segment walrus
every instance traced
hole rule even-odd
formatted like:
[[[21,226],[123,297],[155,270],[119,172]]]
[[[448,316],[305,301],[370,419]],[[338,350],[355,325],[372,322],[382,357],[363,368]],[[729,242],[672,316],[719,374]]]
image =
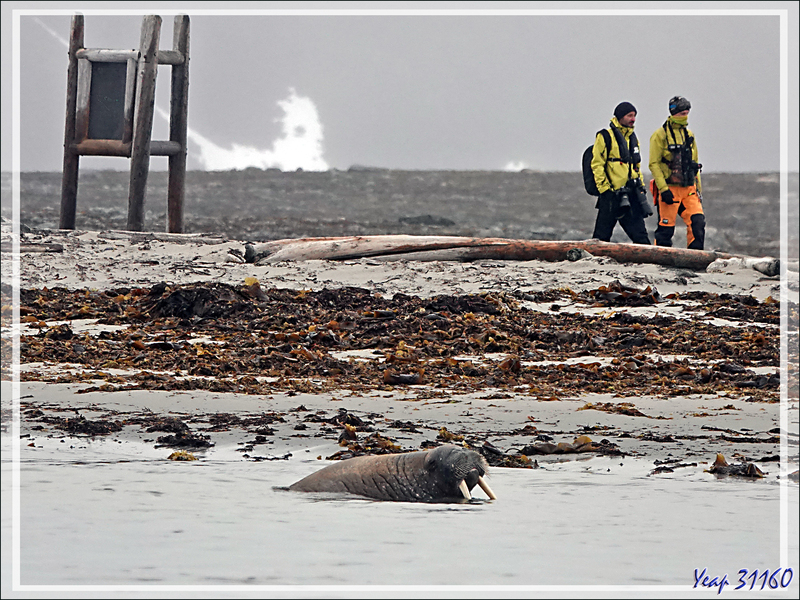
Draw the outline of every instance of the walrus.
[[[289,486],[291,491],[312,492],[347,493],[380,500],[415,502],[455,502],[472,499],[471,491],[477,483],[492,501],[497,498],[484,479],[489,467],[486,461],[479,453],[452,445],[443,445],[432,450],[398,454],[354,457],[326,467]]]

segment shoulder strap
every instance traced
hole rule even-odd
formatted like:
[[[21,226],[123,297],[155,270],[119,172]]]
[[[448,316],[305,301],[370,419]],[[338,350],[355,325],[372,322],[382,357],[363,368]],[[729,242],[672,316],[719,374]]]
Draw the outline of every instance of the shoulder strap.
[[[631,155],[630,151],[630,147],[625,143],[625,139],[623,133],[611,122],[609,128],[613,133],[617,141],[619,149],[620,155],[619,162],[626,163],[630,163]]]
[[[638,162],[639,164],[641,161],[641,157],[640,152],[635,151],[639,146],[638,139],[635,132],[631,132],[631,135],[629,141],[629,178],[631,178],[632,171],[634,163]],[[638,161],[636,160],[638,157]]]
[[[608,155],[610,154],[611,144],[611,139],[609,131],[606,129],[602,129],[597,132],[596,136],[602,134],[603,139],[606,147],[606,159],[604,162],[604,171],[607,178],[608,176],[607,166],[608,162]],[[590,146],[587,150],[591,150]]]
[[[611,146],[611,138],[608,129],[603,129],[598,132],[598,133],[603,135],[605,146],[606,144],[607,153],[610,152]]]
[[[672,136],[673,144],[677,146],[678,145],[676,136],[674,132],[674,128],[670,125],[668,120],[664,122],[663,126],[665,133],[668,136],[671,132]],[[688,126],[684,131],[683,135],[684,139],[683,145],[689,148],[695,139],[689,135]]]
[[[674,131],[670,125],[669,124],[669,120],[666,120],[662,126],[665,132],[665,136],[667,139],[667,144],[669,141],[668,139],[669,137],[670,132],[672,135],[673,144],[677,144],[676,135],[675,137]]]
[[[611,138],[609,133],[607,129],[604,129],[597,131],[596,136],[602,134],[603,139],[605,147],[606,157],[606,164],[610,155],[611,147]]]
[[[641,158],[639,153],[634,150],[638,148],[638,139],[635,132],[632,130],[627,144],[625,142],[624,134],[611,122],[610,127],[617,139],[620,150],[620,162],[629,164],[629,171],[634,163],[641,162]]]

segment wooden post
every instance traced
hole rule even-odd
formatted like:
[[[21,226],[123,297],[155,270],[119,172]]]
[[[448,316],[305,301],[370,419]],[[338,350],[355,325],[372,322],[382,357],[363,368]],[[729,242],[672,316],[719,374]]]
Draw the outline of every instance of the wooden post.
[[[92,63],[87,60],[82,60],[79,56],[78,65],[78,82],[76,98],[75,123],[73,138],[73,143],[80,143],[88,139],[89,134],[90,120],[91,84],[91,78],[93,70]]]
[[[185,15],[177,15],[174,20],[173,39],[173,51],[183,55],[183,63],[172,67],[170,117],[170,141],[180,143],[181,151],[169,157],[168,192],[168,218],[167,231],[171,233],[182,233],[184,208],[186,163],[187,159],[188,95],[189,53],[189,17]]]
[[[83,47],[84,41],[84,15],[74,15],[72,19],[69,52],[69,62],[67,80],[66,118],[65,122],[64,153],[62,177],[62,188],[60,212],[60,229],[75,229],[79,163],[79,154],[71,148],[75,137],[78,76],[78,60],[76,56],[77,51]]]
[[[148,175],[149,171],[150,147],[154,110],[155,86],[158,62],[158,51],[161,17],[156,15],[149,15],[143,18],[140,42],[140,52],[137,79],[134,128],[131,155],[131,167],[129,193],[127,229],[131,231],[142,231],[144,226],[144,208]]]
[[[133,129],[135,102],[135,88],[137,72],[137,59],[133,58],[126,59],[127,70],[126,93],[124,108],[124,128],[122,140],[124,143],[131,144],[133,137]]]
[[[184,15],[175,16],[173,50],[158,51],[162,17],[155,15],[145,16],[142,21],[139,50],[91,49],[84,48],[84,16],[74,15],[72,25],[69,57],[60,225],[62,229],[75,229],[79,162],[80,155],[116,156],[131,158],[127,229],[133,231],[143,231],[150,156],[169,156],[169,167],[167,232],[183,233],[186,159],[188,148],[188,95],[189,17]],[[157,70],[159,63],[172,66],[169,140],[152,140]],[[109,62],[127,65],[124,70]]]

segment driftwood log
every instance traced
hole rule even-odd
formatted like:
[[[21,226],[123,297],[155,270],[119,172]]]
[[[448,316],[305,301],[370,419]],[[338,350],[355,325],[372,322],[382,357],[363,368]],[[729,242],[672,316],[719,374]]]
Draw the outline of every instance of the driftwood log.
[[[63,252],[63,245],[55,243],[19,243],[19,253],[40,252]],[[14,250],[13,244],[9,243],[3,243],[0,249],[4,252],[12,253]]]
[[[247,262],[261,264],[285,261],[318,260],[350,260],[364,258],[383,260],[441,260],[468,261],[492,259],[503,260],[540,260],[553,262],[578,259],[588,254],[598,257],[610,257],[621,263],[647,263],[703,271],[715,260],[737,258],[733,255],[720,252],[630,244],[610,243],[597,240],[567,241],[519,240],[497,238],[477,238],[449,236],[376,235],[347,237],[286,239],[245,245],[245,258]],[[779,273],[779,261],[771,258],[757,259],[751,267],[771,276]]]

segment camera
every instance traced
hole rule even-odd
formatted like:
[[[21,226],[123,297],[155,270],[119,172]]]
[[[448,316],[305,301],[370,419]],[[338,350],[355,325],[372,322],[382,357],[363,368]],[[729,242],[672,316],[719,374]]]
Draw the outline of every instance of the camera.
[[[623,189],[628,191],[626,192],[627,202],[628,202],[626,206],[630,206],[631,197],[639,206],[642,214],[645,218],[653,214],[653,209],[647,197],[647,194],[644,185],[640,179],[630,179],[627,183],[625,188]]]
[[[631,207],[630,202],[630,197],[629,193],[625,187],[617,191],[617,198],[618,202],[617,209],[617,218],[621,218],[623,216],[629,211]]]

